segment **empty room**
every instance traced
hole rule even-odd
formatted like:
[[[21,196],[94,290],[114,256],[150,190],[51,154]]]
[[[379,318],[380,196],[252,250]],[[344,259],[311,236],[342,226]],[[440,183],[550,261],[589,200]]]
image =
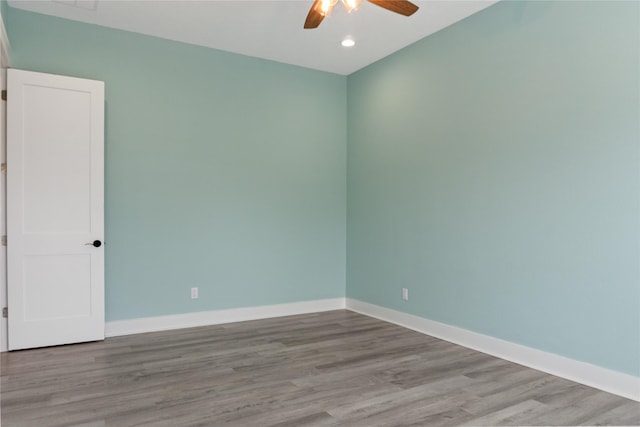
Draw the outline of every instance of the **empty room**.
[[[640,1],[332,0],[0,0],[0,142],[0,235],[0,424],[15,427],[181,426],[349,426],[640,425]]]

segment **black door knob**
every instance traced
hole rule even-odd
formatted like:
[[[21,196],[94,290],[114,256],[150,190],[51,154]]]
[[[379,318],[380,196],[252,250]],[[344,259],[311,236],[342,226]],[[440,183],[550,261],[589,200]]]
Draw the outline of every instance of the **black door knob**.
[[[87,243],[84,245],[91,245],[97,248],[101,246],[102,244],[103,243],[99,240],[95,240],[91,243]]]

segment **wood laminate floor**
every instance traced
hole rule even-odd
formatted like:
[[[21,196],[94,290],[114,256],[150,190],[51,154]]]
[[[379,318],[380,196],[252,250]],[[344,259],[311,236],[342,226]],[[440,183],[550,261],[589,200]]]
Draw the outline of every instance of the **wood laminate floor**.
[[[640,425],[640,404],[365,316],[342,310],[331,312],[111,338],[100,342],[6,353],[1,355],[1,422],[5,427],[104,426],[335,426],[554,425]]]

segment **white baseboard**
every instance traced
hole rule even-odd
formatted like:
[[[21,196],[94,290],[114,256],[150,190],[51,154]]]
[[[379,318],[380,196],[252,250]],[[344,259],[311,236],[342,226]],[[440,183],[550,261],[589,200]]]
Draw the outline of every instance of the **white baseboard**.
[[[347,298],[346,303],[346,308],[352,311],[393,323],[422,333],[541,371],[614,394],[640,402],[640,377],[633,376],[554,354],[499,339],[413,315]]]
[[[190,313],[107,322],[105,326],[105,336],[109,337],[159,331],[236,322],[319,312],[343,309],[345,308],[345,298],[336,298],[272,305],[230,309]]]

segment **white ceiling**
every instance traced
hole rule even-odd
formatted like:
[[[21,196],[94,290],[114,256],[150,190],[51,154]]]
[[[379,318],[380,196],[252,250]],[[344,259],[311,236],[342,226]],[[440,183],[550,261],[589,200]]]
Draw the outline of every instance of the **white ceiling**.
[[[11,7],[60,17],[169,39],[339,74],[348,75],[402,48],[497,2],[497,0],[413,0],[420,8],[412,17],[406,17],[390,12],[365,1],[358,11],[347,14],[341,4],[336,5],[331,16],[326,18],[318,29],[304,30],[302,25],[314,0],[235,0],[229,1],[207,0],[8,0]],[[343,48],[340,43],[348,35],[357,42],[353,48]]]

